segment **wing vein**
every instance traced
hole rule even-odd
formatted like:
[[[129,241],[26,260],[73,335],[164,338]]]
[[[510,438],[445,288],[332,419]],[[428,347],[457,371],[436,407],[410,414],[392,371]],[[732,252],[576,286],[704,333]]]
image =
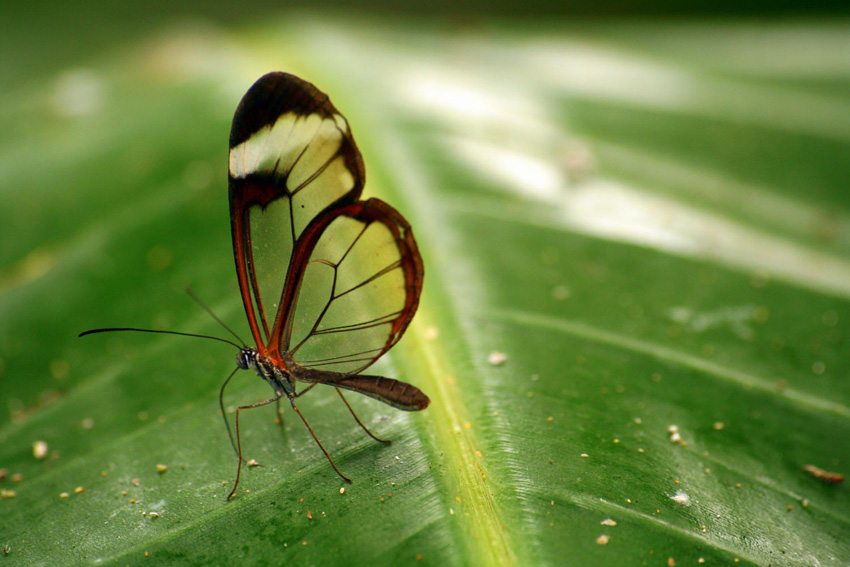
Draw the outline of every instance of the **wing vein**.
[[[342,325],[314,331],[310,335],[318,335],[363,330],[380,326],[391,322],[396,317],[401,314],[401,310],[385,315],[363,322],[346,325]]]
[[[341,149],[342,145],[340,143],[340,147],[312,174],[295,189],[291,191],[293,196],[305,188],[324,172],[329,166],[331,162],[341,155]]]
[[[349,358],[372,353],[377,353],[382,351],[382,348],[374,348],[376,349],[371,349],[328,358],[306,360],[298,361],[304,364],[332,363],[342,361],[348,361]]]
[[[377,272],[362,282],[351,288],[337,295],[333,296],[331,301],[335,300],[364,286],[389,273],[395,269],[402,267],[401,260],[398,260]]]

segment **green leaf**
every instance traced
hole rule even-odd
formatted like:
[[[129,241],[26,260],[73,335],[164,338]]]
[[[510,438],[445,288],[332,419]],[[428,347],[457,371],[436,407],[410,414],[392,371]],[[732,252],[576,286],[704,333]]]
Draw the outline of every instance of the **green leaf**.
[[[485,24],[424,27],[407,20],[320,20],[303,15],[228,36],[199,27],[180,27],[28,85],[7,87],[0,144],[0,398],[8,420],[0,429],[0,545],[9,545],[9,565],[228,565],[293,563],[312,565],[845,565],[850,563],[850,497],[846,486],[826,483],[803,471],[807,464],[838,473],[850,471],[850,302],[850,202],[846,193],[850,155],[846,24],[666,23]],[[372,370],[419,385],[434,401],[424,413],[405,414],[366,399],[352,400],[365,424],[394,443],[383,447],[365,436],[332,392],[315,390],[299,406],[353,485],[340,481],[291,410],[277,426],[272,408],[244,413],[240,425],[246,455],[264,466],[245,468],[237,497],[227,502],[237,466],[218,411],[218,389],[234,365],[234,352],[215,342],[126,332],[75,338],[90,327],[133,326],[227,336],[182,290],[188,285],[243,337],[248,334],[233,272],[225,181],[228,124],[240,96],[257,77],[273,68],[293,72],[319,85],[347,116],[368,166],[366,196],[379,195],[401,211],[413,226],[427,267],[421,310],[403,341]],[[229,408],[265,399],[270,391],[254,375],[240,373],[226,394]],[[39,441],[48,445],[44,459],[32,454]]]

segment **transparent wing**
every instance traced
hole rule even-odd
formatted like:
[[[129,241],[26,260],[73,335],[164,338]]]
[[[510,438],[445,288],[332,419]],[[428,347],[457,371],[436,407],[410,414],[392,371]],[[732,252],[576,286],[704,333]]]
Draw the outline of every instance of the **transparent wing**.
[[[362,160],[346,121],[324,94],[311,84],[286,73],[271,73],[259,79],[244,96],[235,113],[230,138],[229,173],[229,192],[233,245],[239,283],[246,312],[256,344],[261,348],[269,342],[273,317],[279,308],[278,304],[295,243],[309,223],[327,208],[355,202],[361,193],[365,176]]]
[[[278,346],[280,353],[302,367],[352,374],[367,368],[399,340],[410,322],[418,305],[424,272],[421,259],[409,225],[397,211],[377,198],[327,210],[310,224],[298,241],[294,250],[280,310],[272,332],[271,343]]]

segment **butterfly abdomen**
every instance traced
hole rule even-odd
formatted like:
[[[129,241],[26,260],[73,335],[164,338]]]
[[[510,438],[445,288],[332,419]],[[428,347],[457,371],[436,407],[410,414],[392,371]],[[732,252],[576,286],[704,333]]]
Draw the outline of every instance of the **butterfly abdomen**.
[[[413,385],[393,379],[384,377],[354,375],[333,384],[336,386],[348,389],[375,398],[396,408],[407,411],[418,411],[427,408],[430,403],[430,399],[423,392]]]
[[[373,398],[404,411],[420,411],[428,407],[430,400],[423,392],[413,385],[389,378],[376,376],[348,374],[297,367],[292,369],[292,378],[311,383],[320,383],[357,392]]]

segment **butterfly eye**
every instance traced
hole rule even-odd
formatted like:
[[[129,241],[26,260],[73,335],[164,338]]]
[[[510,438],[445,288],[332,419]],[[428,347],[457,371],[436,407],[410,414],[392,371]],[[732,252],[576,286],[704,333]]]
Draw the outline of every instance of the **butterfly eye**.
[[[253,352],[249,349],[242,349],[237,353],[236,360],[237,366],[241,369],[246,370],[251,367],[253,356]]]

